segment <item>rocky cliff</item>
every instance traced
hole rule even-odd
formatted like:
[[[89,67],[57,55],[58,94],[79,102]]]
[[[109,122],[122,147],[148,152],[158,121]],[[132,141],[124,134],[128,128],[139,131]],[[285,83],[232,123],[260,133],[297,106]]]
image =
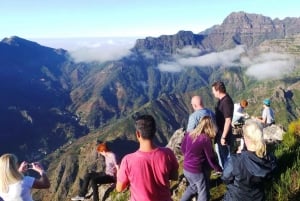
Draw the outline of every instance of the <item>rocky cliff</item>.
[[[142,39],[136,41],[135,49],[142,50],[151,50],[162,51],[166,53],[175,53],[177,49],[183,48],[185,46],[191,46],[199,49],[204,53],[232,48],[242,44],[248,47],[254,47],[266,40],[285,38],[300,33],[300,18],[285,18],[284,20],[274,19],[274,20],[269,17],[257,14],[253,14],[242,12],[233,12],[225,18],[221,25],[216,25],[198,34],[193,34],[195,33],[181,31],[174,35],[169,35],[171,36],[164,35],[157,38],[149,37]]]

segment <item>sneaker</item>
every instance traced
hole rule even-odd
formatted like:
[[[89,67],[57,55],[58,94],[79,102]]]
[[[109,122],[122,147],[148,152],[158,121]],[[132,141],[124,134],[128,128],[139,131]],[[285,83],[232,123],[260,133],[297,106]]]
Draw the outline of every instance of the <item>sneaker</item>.
[[[222,175],[222,172],[214,172],[213,171],[212,176],[214,176],[218,177]]]
[[[84,200],[85,198],[81,196],[77,196],[72,198],[71,199],[71,200],[76,201]]]

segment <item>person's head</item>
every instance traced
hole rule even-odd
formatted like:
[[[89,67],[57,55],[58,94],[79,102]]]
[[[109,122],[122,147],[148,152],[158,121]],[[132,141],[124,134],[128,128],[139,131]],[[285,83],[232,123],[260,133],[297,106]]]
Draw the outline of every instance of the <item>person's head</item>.
[[[100,153],[102,153],[105,152],[103,153],[110,152],[110,150],[107,145],[107,144],[103,142],[97,145],[97,151]]]
[[[150,115],[142,115],[135,118],[135,124],[136,132],[140,134],[140,136],[144,139],[152,140],[154,138],[156,131],[156,124],[154,118]]]
[[[220,98],[222,95],[226,94],[226,88],[224,83],[220,81],[217,81],[213,83],[212,86],[212,90],[213,94],[216,98]]]
[[[251,151],[255,152],[258,157],[263,158],[266,154],[266,145],[263,138],[263,129],[260,123],[257,122],[253,120],[248,120],[250,121],[246,121],[244,126],[243,127],[243,133],[246,146],[249,151]]]
[[[265,99],[263,100],[263,104],[268,107],[270,107],[271,101],[271,100],[267,98],[268,99]]]
[[[22,180],[23,176],[18,170],[18,161],[17,157],[13,154],[3,154],[0,158],[0,191],[4,192],[8,192],[8,185],[15,183],[18,181]]]
[[[194,110],[198,110],[203,108],[203,102],[201,97],[199,96],[193,96],[191,100],[191,104]]]
[[[248,105],[248,101],[244,99],[240,101],[240,105],[242,108],[246,108]]]
[[[208,135],[210,138],[214,138],[216,134],[216,130],[217,131],[215,123],[213,121],[210,116],[205,116],[201,118],[198,124],[194,130],[190,132],[190,136],[195,140],[199,135],[204,134]]]

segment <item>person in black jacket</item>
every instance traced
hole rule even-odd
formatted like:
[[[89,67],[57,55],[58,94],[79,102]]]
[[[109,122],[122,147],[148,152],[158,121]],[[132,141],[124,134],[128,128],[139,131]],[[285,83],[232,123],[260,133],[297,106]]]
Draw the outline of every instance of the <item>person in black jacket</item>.
[[[263,138],[263,134],[261,125],[253,120],[248,120],[245,124],[243,128],[244,138],[245,144],[247,149],[239,154],[234,154],[230,157],[225,165],[221,179],[227,184],[227,191],[224,196],[224,201],[241,201],[239,200],[248,201],[261,201],[265,200],[264,189],[263,182],[271,177],[272,173],[276,166],[275,157],[271,157],[270,155],[266,154],[266,145]]]

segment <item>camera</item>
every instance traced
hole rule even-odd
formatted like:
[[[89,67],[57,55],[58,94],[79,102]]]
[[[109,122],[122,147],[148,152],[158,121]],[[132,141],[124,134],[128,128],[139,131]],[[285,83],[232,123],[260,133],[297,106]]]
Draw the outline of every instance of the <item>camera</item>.
[[[32,169],[33,167],[32,163],[28,164],[27,164],[26,168],[27,166],[27,169]]]

